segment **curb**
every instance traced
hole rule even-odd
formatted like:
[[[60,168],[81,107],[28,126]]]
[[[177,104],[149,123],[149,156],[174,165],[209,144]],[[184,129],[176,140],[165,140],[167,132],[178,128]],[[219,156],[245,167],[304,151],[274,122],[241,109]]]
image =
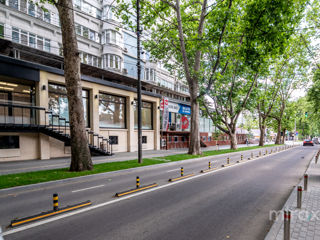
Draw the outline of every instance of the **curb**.
[[[119,197],[133,193],[134,193],[148,189],[155,187],[156,187],[159,185],[155,183],[154,184],[146,185],[147,186],[142,186],[138,188],[132,189],[122,192],[120,192],[115,194],[115,197]]]
[[[10,227],[14,227],[33,222],[47,218],[53,216],[68,212],[88,206],[92,204],[91,201],[85,201],[87,202],[82,202],[78,204],[73,205],[62,208],[55,211],[51,210],[52,211],[43,212],[39,214],[11,221]]]
[[[193,173],[191,174],[190,174],[183,176],[175,178],[170,179],[167,181],[172,182],[177,181],[183,179],[194,176],[196,174]]]

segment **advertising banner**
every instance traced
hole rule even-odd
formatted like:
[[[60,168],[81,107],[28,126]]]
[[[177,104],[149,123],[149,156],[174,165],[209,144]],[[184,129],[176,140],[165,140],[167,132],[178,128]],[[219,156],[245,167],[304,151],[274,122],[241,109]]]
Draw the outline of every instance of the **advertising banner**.
[[[179,104],[180,106],[179,113],[183,115],[191,115],[191,107],[186,105]]]
[[[161,107],[163,112],[162,121],[162,129],[163,131],[167,131],[168,130],[169,122],[169,105],[168,98],[164,97],[163,96],[161,103]]]

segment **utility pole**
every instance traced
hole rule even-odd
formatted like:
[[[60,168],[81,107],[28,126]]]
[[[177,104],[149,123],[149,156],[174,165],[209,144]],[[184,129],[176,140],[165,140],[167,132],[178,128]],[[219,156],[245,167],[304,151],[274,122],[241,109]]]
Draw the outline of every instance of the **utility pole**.
[[[142,126],[141,109],[142,105],[141,94],[141,73],[140,54],[141,51],[140,46],[140,36],[141,32],[140,25],[140,0],[136,1],[137,21],[137,71],[138,85],[137,89],[138,111],[138,163],[142,163],[143,162],[142,157]]]

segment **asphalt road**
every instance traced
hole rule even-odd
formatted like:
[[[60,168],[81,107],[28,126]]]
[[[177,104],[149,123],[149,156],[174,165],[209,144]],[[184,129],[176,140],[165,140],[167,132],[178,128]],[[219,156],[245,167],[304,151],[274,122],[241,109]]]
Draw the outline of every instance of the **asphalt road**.
[[[254,240],[263,239],[270,226],[269,215],[269,210],[280,210],[294,185],[298,183],[318,147],[297,147],[283,152],[277,153],[205,174],[199,174],[199,169],[206,169],[208,159],[193,161],[188,161],[103,174],[58,182],[0,191],[0,223],[6,239],[136,239],[237,239]],[[66,217],[59,217],[54,221],[30,228],[26,224],[26,229],[17,232],[3,228],[15,217],[21,217],[34,214],[51,208],[51,196],[53,192],[59,192],[60,200],[60,206],[90,199],[93,203],[92,207],[81,213]],[[117,201],[113,197],[114,193],[134,187],[136,175],[140,176],[142,185],[157,182],[161,187]],[[185,174],[195,172],[196,176],[181,182],[167,183],[168,179],[179,175],[179,166],[185,167]],[[226,156],[211,157],[217,167],[226,161]],[[230,154],[231,162],[239,161],[241,153]],[[249,151],[244,154],[245,159],[251,155]]]

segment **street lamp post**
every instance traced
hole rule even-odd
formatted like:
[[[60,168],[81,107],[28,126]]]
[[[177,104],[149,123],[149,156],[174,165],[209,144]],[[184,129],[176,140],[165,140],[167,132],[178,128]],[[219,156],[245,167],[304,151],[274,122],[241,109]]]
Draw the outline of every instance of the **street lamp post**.
[[[142,157],[142,128],[141,109],[142,105],[141,94],[141,73],[140,54],[141,51],[140,46],[140,36],[141,32],[140,25],[140,0],[136,1],[137,21],[137,28],[136,32],[137,36],[137,74],[138,84],[137,91],[137,95],[138,105],[137,103],[138,111],[138,163],[142,163],[143,162]]]

